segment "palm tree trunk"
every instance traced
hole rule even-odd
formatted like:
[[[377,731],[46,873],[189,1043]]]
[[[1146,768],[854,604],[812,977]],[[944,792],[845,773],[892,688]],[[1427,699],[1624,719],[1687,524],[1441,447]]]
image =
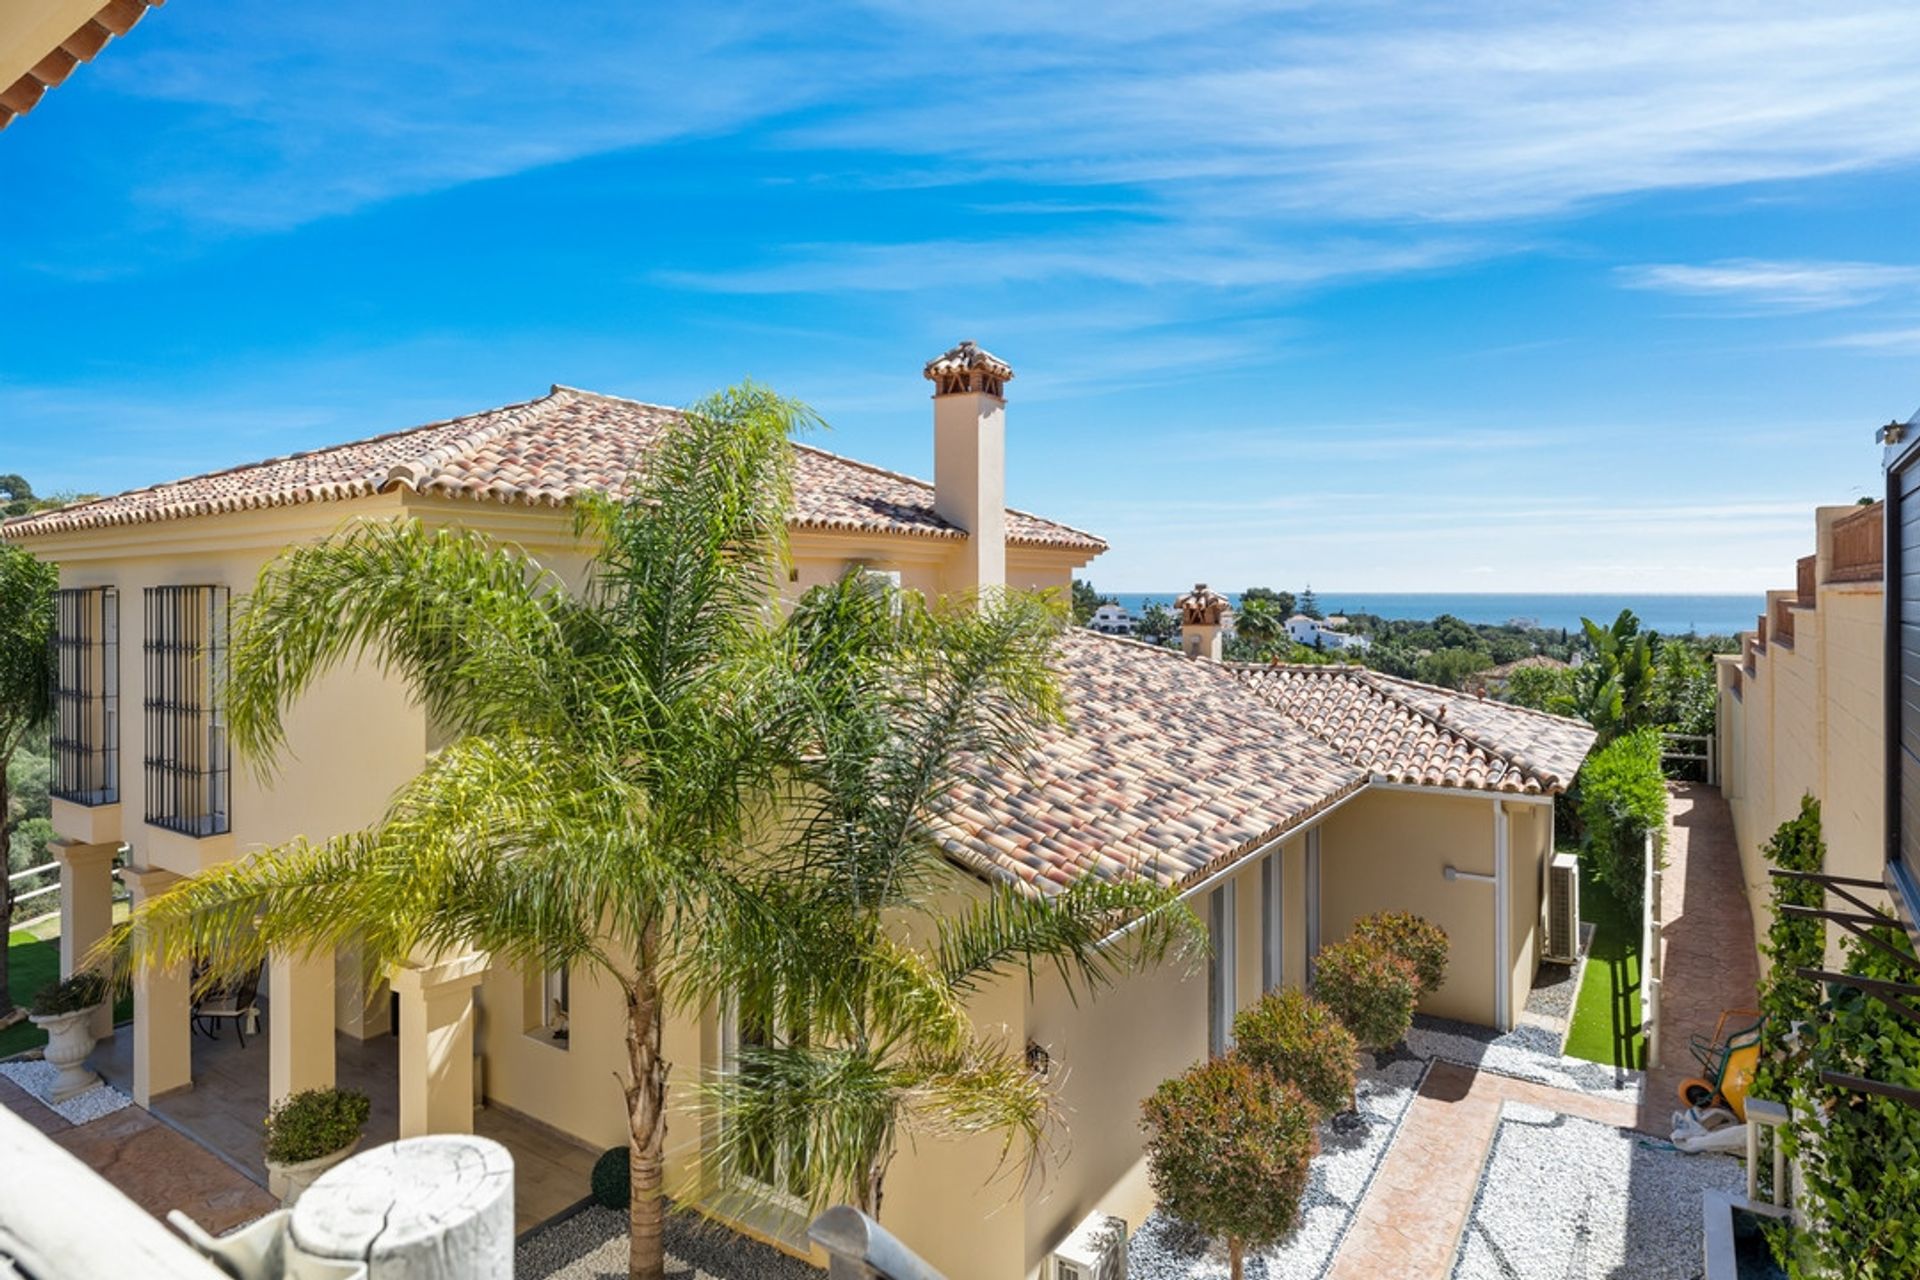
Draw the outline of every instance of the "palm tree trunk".
[[[1230,1236],[1228,1240],[1228,1245],[1230,1269],[1230,1280],[1243,1280],[1243,1243],[1238,1237]]]
[[[664,1280],[664,1179],[665,1097],[668,1067],[661,1055],[662,1006],[655,961],[657,926],[650,926],[643,937],[638,974],[626,988],[629,1076],[626,1091],[630,1128],[629,1280]]]

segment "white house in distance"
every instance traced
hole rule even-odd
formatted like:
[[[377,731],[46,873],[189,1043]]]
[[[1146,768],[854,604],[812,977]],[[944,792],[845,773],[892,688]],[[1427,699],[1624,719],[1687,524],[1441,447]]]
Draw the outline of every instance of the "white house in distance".
[[[1087,623],[1088,628],[1103,634],[1129,636],[1135,633],[1136,621],[1125,607],[1117,603],[1110,602],[1099,605]]]
[[[1287,619],[1285,625],[1288,636],[1296,643],[1323,650],[1365,650],[1371,647],[1371,636],[1348,633],[1339,629],[1337,624],[1345,619],[1316,619],[1303,614],[1295,614]]]

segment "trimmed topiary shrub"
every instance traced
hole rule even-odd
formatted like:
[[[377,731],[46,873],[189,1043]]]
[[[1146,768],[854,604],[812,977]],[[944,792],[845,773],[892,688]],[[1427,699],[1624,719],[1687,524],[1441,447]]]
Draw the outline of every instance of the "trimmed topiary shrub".
[[[1449,937],[1441,928],[1413,913],[1386,911],[1360,918],[1353,926],[1352,935],[1375,943],[1410,963],[1414,969],[1421,997],[1432,994],[1444,981],[1450,950]]]
[[[1318,1148],[1316,1111],[1295,1086],[1278,1081],[1237,1054],[1204,1062],[1163,1083],[1142,1105],[1150,1180],[1162,1209],[1208,1235],[1227,1240],[1232,1280],[1241,1280],[1244,1251],[1277,1243],[1295,1229],[1312,1159]]]
[[[61,981],[42,988],[33,999],[30,1010],[34,1016],[49,1017],[90,1009],[104,1002],[107,994],[107,984],[100,974],[90,971],[81,971]]]
[[[294,1093],[275,1105],[266,1119],[265,1159],[277,1164],[296,1164],[330,1155],[347,1148],[359,1137],[370,1113],[370,1101],[363,1092],[335,1089],[315,1089]]]
[[[1403,1040],[1410,1027],[1419,989],[1418,977],[1412,964],[1373,941],[1354,936],[1323,948],[1315,958],[1313,994],[1330,1008],[1356,1038],[1361,1047],[1372,1050],[1388,1049]]]
[[[623,1146],[606,1150],[594,1163],[590,1180],[591,1196],[596,1203],[609,1209],[624,1210],[629,1207],[631,1186],[630,1175],[630,1148]]]
[[[1255,1004],[1239,1012],[1233,1023],[1236,1052],[1280,1082],[1295,1085],[1323,1117],[1353,1107],[1358,1045],[1354,1035],[1327,1005],[1295,989],[1271,991]]]
[[[1666,782],[1661,764],[1659,730],[1647,728],[1622,736],[1589,757],[1579,774],[1580,815],[1585,831],[1583,856],[1592,862],[1597,880],[1624,906],[1640,909],[1644,891],[1646,838],[1650,834],[1663,843],[1667,813]]]

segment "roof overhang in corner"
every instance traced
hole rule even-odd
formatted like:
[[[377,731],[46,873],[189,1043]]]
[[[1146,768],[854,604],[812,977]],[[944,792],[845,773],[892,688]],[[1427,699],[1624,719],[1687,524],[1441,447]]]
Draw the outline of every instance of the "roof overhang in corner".
[[[25,0],[8,0],[0,9],[0,130],[32,109],[47,91],[63,82],[79,64],[91,61],[110,40],[131,30],[149,9],[165,0]]]

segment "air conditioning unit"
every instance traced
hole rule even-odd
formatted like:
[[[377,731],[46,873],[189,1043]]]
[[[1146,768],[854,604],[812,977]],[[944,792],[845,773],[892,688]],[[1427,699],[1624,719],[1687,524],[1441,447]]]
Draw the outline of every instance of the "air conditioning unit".
[[[1571,964],[1577,960],[1580,916],[1579,905],[1579,870],[1577,857],[1571,853],[1556,853],[1550,861],[1546,898],[1546,928],[1542,959],[1558,963]]]
[[[1124,1219],[1096,1211],[1083,1220],[1052,1254],[1048,1280],[1125,1280],[1127,1229]]]

